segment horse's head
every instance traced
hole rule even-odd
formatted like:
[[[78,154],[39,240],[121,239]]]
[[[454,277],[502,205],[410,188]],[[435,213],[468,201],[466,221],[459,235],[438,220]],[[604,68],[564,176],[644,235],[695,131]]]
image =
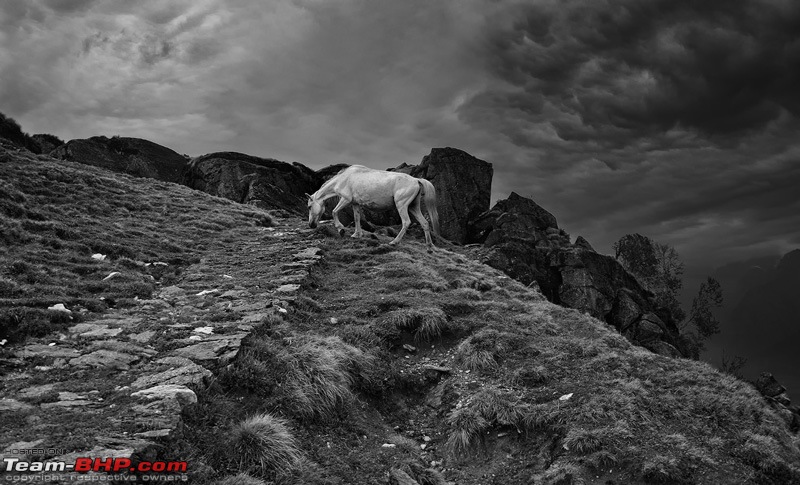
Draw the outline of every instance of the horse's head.
[[[323,203],[317,200],[313,195],[308,195],[309,221],[309,226],[315,229],[321,216],[324,211],[324,207]]]

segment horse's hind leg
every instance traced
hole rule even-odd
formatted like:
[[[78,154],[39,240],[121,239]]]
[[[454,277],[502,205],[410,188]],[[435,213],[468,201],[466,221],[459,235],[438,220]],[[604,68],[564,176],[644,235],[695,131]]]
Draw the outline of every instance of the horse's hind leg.
[[[398,244],[403,237],[407,230],[410,225],[410,219],[407,206],[397,207],[402,223],[402,227],[398,235],[388,244],[393,245]]]
[[[411,213],[420,224],[423,229],[427,246],[429,251],[431,251],[433,247],[430,231],[429,223],[422,213],[420,205],[421,205],[422,193],[420,195],[416,198],[415,198],[410,210]]]
[[[332,211],[332,215],[334,223],[334,226],[338,229],[340,236],[343,236],[345,231],[344,226],[339,220],[338,215],[339,211],[340,211],[350,203],[350,201],[342,197],[340,197],[339,201],[335,207]]]
[[[353,211],[355,227],[355,231],[351,237],[355,238],[363,236],[363,231],[361,227],[361,208],[359,205],[353,204]]]

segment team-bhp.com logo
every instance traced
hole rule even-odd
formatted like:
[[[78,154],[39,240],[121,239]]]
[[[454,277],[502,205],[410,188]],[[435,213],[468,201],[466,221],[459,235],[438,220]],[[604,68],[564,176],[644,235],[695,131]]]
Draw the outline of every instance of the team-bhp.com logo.
[[[79,457],[72,463],[56,460],[44,462],[31,462],[12,457],[5,457],[3,461],[4,480],[14,482],[98,481],[114,482],[147,481],[169,482],[189,480],[186,474],[188,468],[187,461],[144,461],[134,462],[127,458],[113,458]]]

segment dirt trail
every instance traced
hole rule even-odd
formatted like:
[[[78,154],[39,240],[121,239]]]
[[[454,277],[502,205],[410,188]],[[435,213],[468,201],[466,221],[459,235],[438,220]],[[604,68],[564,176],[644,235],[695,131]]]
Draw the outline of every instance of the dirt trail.
[[[13,350],[4,367],[13,369],[0,379],[0,410],[3,424],[0,436],[2,455],[27,460],[56,459],[70,461],[78,456],[123,457],[149,461],[160,455],[160,447],[179,426],[182,407],[198,400],[191,388],[236,357],[242,340],[267,314],[284,311],[319,257],[310,233],[295,219],[279,219],[275,228],[252,227],[230,230],[202,255],[201,262],[185,269],[177,284],[159,289],[151,300],[138,300],[136,306],[109,310],[97,318],[71,326],[67,332],[30,340]],[[20,450],[43,450],[31,455]]]

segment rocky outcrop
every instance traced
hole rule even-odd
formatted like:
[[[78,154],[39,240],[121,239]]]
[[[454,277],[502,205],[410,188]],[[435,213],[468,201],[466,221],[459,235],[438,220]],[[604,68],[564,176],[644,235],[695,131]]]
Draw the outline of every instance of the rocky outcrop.
[[[478,250],[481,260],[528,285],[536,284],[549,300],[564,306],[581,310],[615,327],[630,340],[660,354],[675,356],[681,355],[682,344],[677,327],[669,318],[669,314],[656,307],[650,293],[612,257],[597,253],[585,239],[579,238],[572,245],[567,233],[558,227],[556,218],[532,200],[513,193],[507,199],[498,201],[492,209],[470,221],[467,241],[484,245]]]
[[[121,137],[108,138],[103,136],[98,136],[87,139],[80,139],[72,140],[58,147],[49,154],[55,158],[72,161],[104,168],[117,172],[127,173],[134,176],[152,178],[174,183],[181,183],[188,162],[186,158],[170,149],[144,139]]]
[[[281,209],[298,215],[307,211],[306,195],[315,192],[321,184],[321,180],[314,171],[298,163],[291,164],[272,159],[266,159],[233,152],[218,152],[197,157],[190,162],[188,170],[183,181],[189,187],[241,203],[254,205],[267,209]]]
[[[794,433],[800,432],[800,406],[792,404],[785,387],[780,384],[770,372],[763,372],[754,383],[755,387],[765,399],[770,406],[778,412],[784,420],[789,428]]]
[[[40,153],[44,154],[48,154],[57,148],[64,144],[64,141],[53,135],[47,134],[34,134],[32,137],[34,141],[39,145]]]
[[[410,165],[402,164],[393,170],[431,181],[437,191],[437,206],[441,228],[442,236],[461,245],[467,241],[468,226],[470,221],[489,209],[493,168],[491,164],[456,148],[433,148],[430,153],[424,157],[419,165]]]

